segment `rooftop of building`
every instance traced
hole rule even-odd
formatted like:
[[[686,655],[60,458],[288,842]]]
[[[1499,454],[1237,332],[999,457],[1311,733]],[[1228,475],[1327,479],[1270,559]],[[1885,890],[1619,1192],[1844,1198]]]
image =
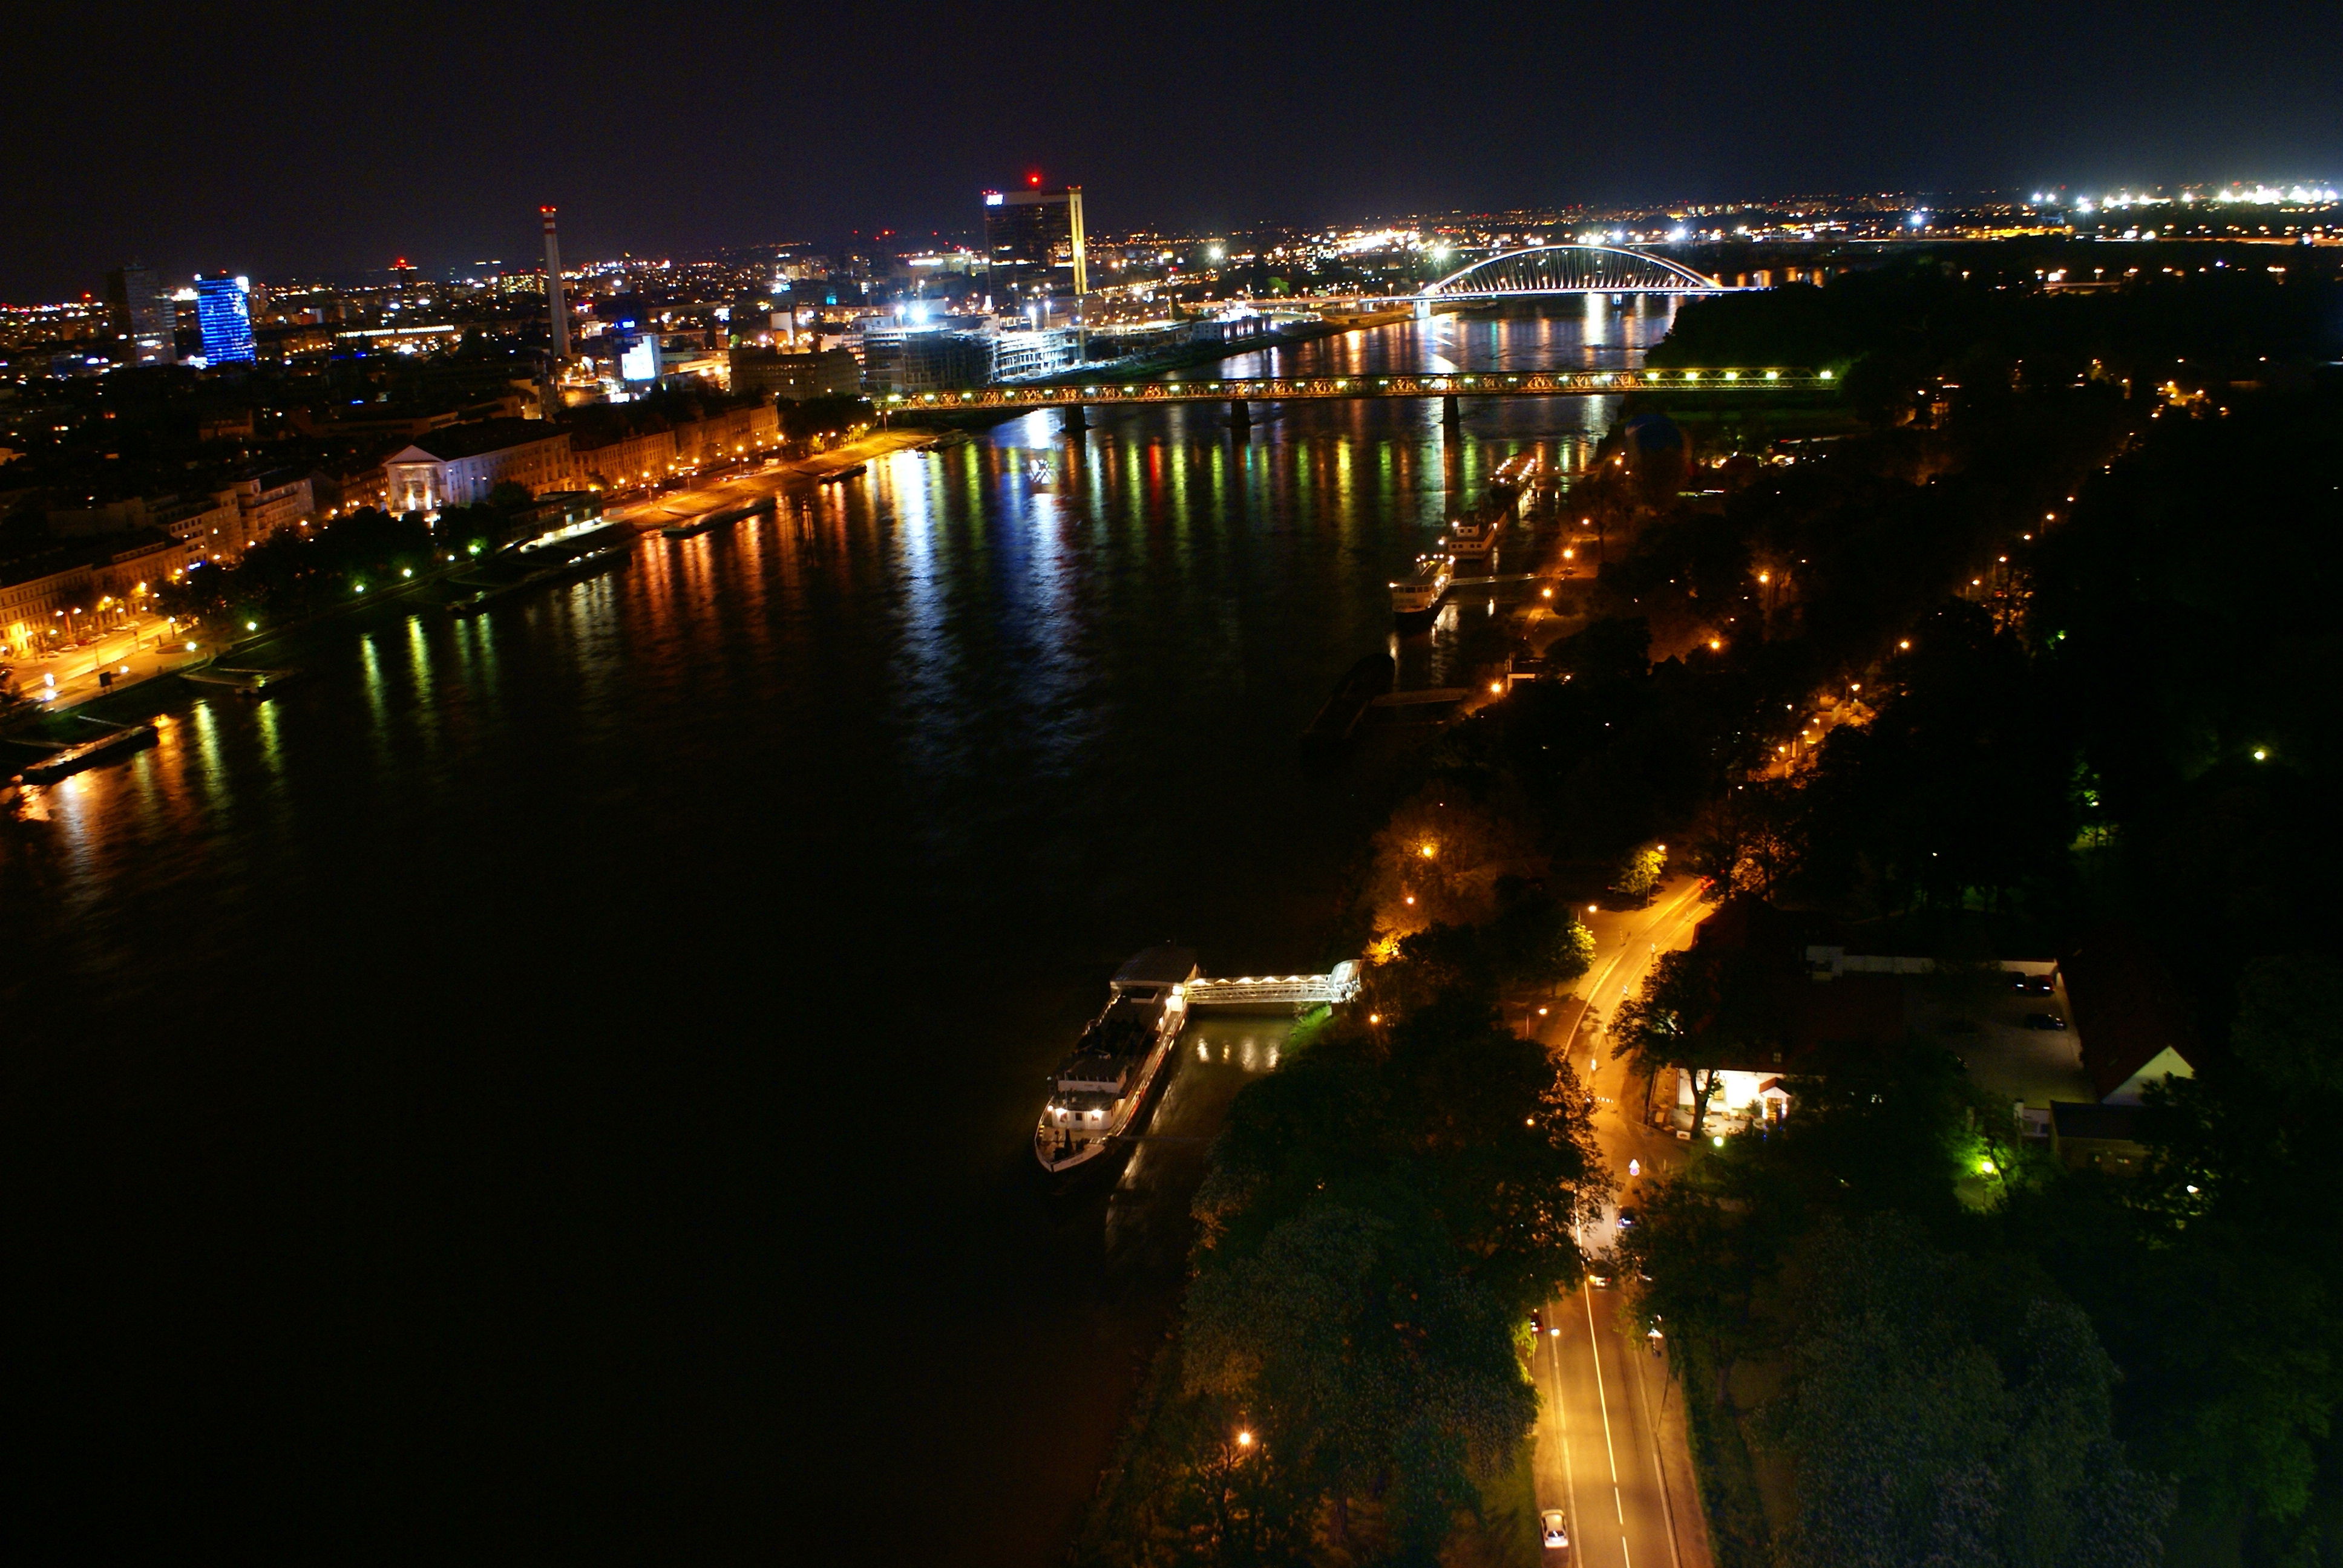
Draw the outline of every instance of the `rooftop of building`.
[[[568,433],[563,426],[547,421],[515,418],[498,418],[449,426],[418,437],[401,451],[417,451],[443,461],[452,461],[558,438]]]
[[[2083,1065],[2100,1098],[2114,1092],[2168,1048],[2194,1068],[2205,1056],[2185,998],[2145,940],[2131,928],[2111,925],[2095,931],[2060,959],[2060,972],[2080,1039]]]

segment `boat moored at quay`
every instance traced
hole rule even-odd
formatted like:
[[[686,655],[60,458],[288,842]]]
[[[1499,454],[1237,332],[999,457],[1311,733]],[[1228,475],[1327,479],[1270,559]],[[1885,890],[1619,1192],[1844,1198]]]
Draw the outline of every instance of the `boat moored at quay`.
[[[1193,950],[1162,945],[1135,954],[1112,977],[1109,1004],[1087,1027],[1071,1054],[1050,1077],[1047,1101],[1035,1133],[1034,1154],[1044,1170],[1055,1175],[1091,1163],[1118,1147],[1136,1127],[1189,1013],[1188,986],[1200,973]]]
[[[1408,577],[1389,583],[1394,617],[1402,619],[1430,615],[1437,607],[1453,577],[1453,558],[1447,549],[1444,537],[1431,553],[1419,557]]]

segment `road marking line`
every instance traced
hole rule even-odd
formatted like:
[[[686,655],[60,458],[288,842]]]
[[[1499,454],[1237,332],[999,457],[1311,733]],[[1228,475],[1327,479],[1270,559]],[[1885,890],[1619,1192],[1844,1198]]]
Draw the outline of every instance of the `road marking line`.
[[[1607,1396],[1599,1360],[1599,1347],[1592,1309],[1592,1291],[1590,1287],[1583,1292],[1589,1331],[1590,1345],[1603,1419],[1606,1447],[1614,1493],[1614,1503],[1619,1508],[1620,1522],[1624,1524],[1624,1506],[1619,1504],[1615,1450],[1613,1442],[1607,1407]]]
[[[1560,1362],[1561,1347],[1558,1336],[1549,1336],[1554,1391],[1554,1411],[1557,1429],[1561,1436],[1568,1523],[1572,1530],[1578,1530],[1582,1522],[1576,1505],[1574,1485],[1567,1429],[1567,1420]]]

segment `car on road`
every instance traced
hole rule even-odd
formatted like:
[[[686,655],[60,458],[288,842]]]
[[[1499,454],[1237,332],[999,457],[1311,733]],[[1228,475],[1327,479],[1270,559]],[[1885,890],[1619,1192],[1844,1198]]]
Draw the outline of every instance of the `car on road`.
[[[1617,1211],[1616,1228],[1623,1231],[1633,1227],[1637,1223],[1638,1218],[1636,1211],[1629,1208],[1622,1208]]]
[[[2055,995],[2055,984],[2050,976],[2019,973],[2015,977],[2014,989],[2020,993],[2030,995]]]
[[[1612,1282],[1610,1276],[1603,1273],[1591,1272],[1586,1275],[1586,1282],[1591,1288],[1605,1290],[1610,1289]]]
[[[1563,1528],[1561,1508],[1550,1508],[1538,1516],[1538,1523],[1542,1527],[1538,1533],[1545,1543],[1545,1549],[1550,1552],[1566,1552],[1570,1550],[1570,1532]]]
[[[2037,1012],[2027,1014],[2024,1023],[2028,1030],[2040,1030],[2063,1031],[2068,1028],[2066,1020],[2056,1014]]]
[[[1533,1309],[1530,1314],[1530,1325],[1534,1336],[1543,1337],[1544,1327],[1542,1311],[1538,1309]]]

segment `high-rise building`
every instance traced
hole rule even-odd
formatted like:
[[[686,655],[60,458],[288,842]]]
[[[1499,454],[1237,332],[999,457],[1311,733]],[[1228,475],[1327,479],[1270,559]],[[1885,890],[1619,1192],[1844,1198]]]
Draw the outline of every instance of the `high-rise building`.
[[[105,282],[113,331],[132,345],[135,364],[142,366],[176,364],[176,310],[156,272],[135,263],[108,272]]]
[[[248,307],[249,280],[246,277],[223,275],[210,278],[198,275],[196,281],[197,313],[204,353],[207,365],[254,361],[256,356]]]
[[[557,230],[557,207],[543,205],[540,209],[545,251],[546,290],[550,321],[552,355],[557,363],[566,361],[569,355],[565,283],[562,273]]]
[[[1061,246],[1071,254],[1075,297],[1086,295],[1086,240],[1080,186],[1055,192],[1042,191],[1037,187],[1008,192],[983,192],[985,254],[989,290],[1000,305],[1021,294],[1050,293],[1055,257]]]

